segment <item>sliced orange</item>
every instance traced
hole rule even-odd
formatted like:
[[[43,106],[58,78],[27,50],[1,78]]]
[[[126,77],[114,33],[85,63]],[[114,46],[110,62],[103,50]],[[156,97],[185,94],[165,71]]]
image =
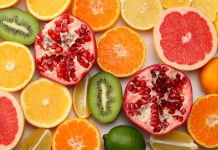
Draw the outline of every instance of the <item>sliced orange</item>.
[[[0,9],[7,8],[15,5],[20,1],[18,0],[0,0]]]
[[[96,126],[89,121],[85,119],[74,118],[70,118],[61,124],[56,130],[53,137],[52,149],[55,150],[101,150],[101,143],[102,145],[100,133]]]
[[[146,49],[143,39],[137,33],[130,29],[126,27],[117,27],[107,31],[107,32],[102,35],[97,44],[97,54],[98,54],[97,58],[97,62],[100,68],[105,71],[110,73],[118,77],[127,77],[133,74],[141,68],[145,61]]]
[[[107,29],[111,27],[116,22],[119,17],[120,13],[120,0],[75,0],[74,3],[73,11],[73,15],[74,15],[82,19],[88,23],[92,28],[95,32],[102,31]]]
[[[34,64],[34,60],[30,51],[27,47],[21,44],[13,42],[5,41],[7,42],[1,42],[0,45],[0,90],[2,90],[12,92],[18,91],[27,85],[33,76],[35,69]]]
[[[71,0],[26,0],[26,4],[28,9],[30,13],[38,19],[41,20],[48,21],[53,19],[57,17],[66,11],[71,4]]]
[[[218,148],[218,101],[218,94],[210,94],[212,95],[207,95],[199,98],[194,104],[192,110],[188,119],[188,122],[187,127],[190,134],[195,141],[202,146],[208,148]]]
[[[21,104],[26,120],[31,124],[37,127],[44,128],[51,128],[56,126],[66,119],[71,109],[72,105],[72,99],[70,94],[67,88],[55,82],[42,78],[37,80],[30,83],[21,93],[20,100],[21,100]]]

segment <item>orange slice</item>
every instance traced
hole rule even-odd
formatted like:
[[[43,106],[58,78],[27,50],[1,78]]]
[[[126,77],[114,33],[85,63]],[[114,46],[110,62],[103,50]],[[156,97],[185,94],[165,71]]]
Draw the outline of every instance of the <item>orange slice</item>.
[[[145,45],[143,39],[137,33],[130,29],[126,27],[117,27],[107,31],[107,32],[102,35],[97,44],[97,54],[98,54],[97,58],[97,62],[100,68],[105,71],[110,73],[118,77],[127,77],[133,74],[141,68],[144,63],[145,59],[146,51]]]
[[[52,149],[55,150],[101,150],[101,143],[102,145],[100,133],[98,129],[89,121],[85,119],[73,118],[71,118],[62,123],[56,130],[53,137]]]
[[[20,1],[18,0],[0,0],[0,9],[7,8],[15,5]]]
[[[66,87],[59,84],[43,78],[42,78],[30,83],[21,93],[20,97],[22,109],[23,109],[26,120],[31,124],[37,127],[44,128],[51,128],[56,126],[66,119],[71,109],[72,105],[72,101],[71,96],[67,88]]]
[[[57,17],[66,11],[71,4],[71,0],[26,0],[26,4],[28,9],[31,14],[37,18],[37,19],[46,21],[51,20]]]
[[[18,91],[27,85],[33,76],[35,69],[34,64],[34,60],[30,51],[27,47],[21,44],[13,42],[5,41],[7,42],[1,42],[0,45],[0,90],[2,90],[12,92]]]
[[[202,146],[208,148],[218,148],[218,110],[217,112],[218,104],[218,95],[216,94],[210,94],[212,95],[207,95],[199,98],[194,104],[192,110],[188,119],[188,122],[187,127],[190,134],[195,141]]]
[[[75,0],[73,10],[73,14],[78,17],[82,19],[88,23],[92,28],[95,32],[102,31],[107,29],[111,27],[116,22],[119,17],[120,13],[120,0]]]

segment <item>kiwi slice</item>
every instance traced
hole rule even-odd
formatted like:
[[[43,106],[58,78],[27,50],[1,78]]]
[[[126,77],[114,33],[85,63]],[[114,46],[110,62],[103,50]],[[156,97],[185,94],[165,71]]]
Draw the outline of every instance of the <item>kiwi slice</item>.
[[[6,8],[8,9],[4,9],[0,10],[0,37],[4,39],[5,40],[17,42],[25,45],[29,45],[33,43],[34,43],[35,40],[40,28],[38,21],[30,14],[20,9],[16,8]]]
[[[108,73],[104,72],[99,72],[101,73],[98,73],[90,79],[90,82],[88,88],[88,102],[89,108],[91,113],[95,119],[102,123],[108,123],[114,121],[117,117],[120,111],[122,104],[122,90],[121,85],[118,79],[114,76]]]

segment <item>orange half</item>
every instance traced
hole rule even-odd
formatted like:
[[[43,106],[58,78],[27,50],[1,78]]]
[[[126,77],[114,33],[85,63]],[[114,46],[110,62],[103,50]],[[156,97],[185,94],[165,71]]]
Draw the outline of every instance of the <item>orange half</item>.
[[[15,5],[20,1],[18,0],[0,0],[0,9],[7,8]]]
[[[192,110],[188,119],[188,122],[187,127],[190,134],[195,141],[202,146],[208,148],[217,148],[218,146],[218,99],[218,94],[210,94],[212,95],[207,95],[199,98],[194,104]]]
[[[118,0],[75,0],[74,3],[73,11],[73,15],[74,15],[80,18],[88,23],[92,28],[95,32],[102,31],[107,29],[111,27],[116,22],[119,17],[120,13],[120,1]]]
[[[137,33],[130,29],[126,27],[117,27],[108,31],[102,35],[97,44],[97,62],[100,68],[105,71],[110,73],[118,77],[126,77],[130,76],[139,70],[142,66],[144,64],[146,52],[146,48],[143,39]]]
[[[73,118],[71,118],[62,123],[56,130],[53,137],[52,149],[55,150],[101,150],[101,138],[99,130],[89,121],[85,119]]]

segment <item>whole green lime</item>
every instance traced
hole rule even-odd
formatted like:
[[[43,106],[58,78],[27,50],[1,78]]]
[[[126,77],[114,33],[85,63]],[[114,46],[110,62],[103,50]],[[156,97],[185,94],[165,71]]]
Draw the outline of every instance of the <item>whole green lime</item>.
[[[108,134],[103,135],[104,141],[105,150],[145,150],[146,146],[144,138],[142,134],[136,129],[130,126],[124,125],[120,125],[122,126],[118,126],[111,129]]]

